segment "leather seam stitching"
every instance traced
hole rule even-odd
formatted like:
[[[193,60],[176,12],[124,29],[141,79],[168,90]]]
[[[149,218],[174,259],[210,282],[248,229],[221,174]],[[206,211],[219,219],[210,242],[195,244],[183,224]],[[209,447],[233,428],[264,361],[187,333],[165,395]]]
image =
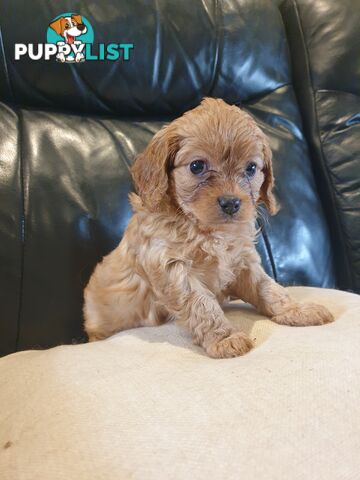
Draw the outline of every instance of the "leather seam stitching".
[[[19,304],[18,312],[17,325],[16,350],[18,352],[20,338],[20,334],[21,318],[23,310],[23,302],[24,280],[25,247],[26,241],[26,212],[25,189],[24,157],[23,156],[23,120],[21,110],[18,110],[17,113],[18,117],[19,135],[18,137],[19,141],[19,150],[20,174],[21,205],[21,222],[20,226],[21,240],[21,256],[20,279]]]

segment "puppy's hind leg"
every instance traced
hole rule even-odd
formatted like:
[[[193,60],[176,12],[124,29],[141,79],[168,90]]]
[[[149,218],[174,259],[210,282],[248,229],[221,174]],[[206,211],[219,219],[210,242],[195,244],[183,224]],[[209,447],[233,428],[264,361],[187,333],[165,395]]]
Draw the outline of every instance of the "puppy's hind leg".
[[[122,330],[136,326],[135,319],[132,326],[128,321],[126,321],[122,313],[119,309],[113,308],[116,306],[111,301],[111,297],[107,296],[106,300],[103,295],[99,296],[97,291],[96,293],[92,292],[87,289],[84,294],[85,301],[83,310],[84,316],[84,328],[88,336],[90,342],[104,339]]]
[[[145,326],[154,326],[162,324],[167,320],[168,314],[166,310],[157,305],[151,291],[143,286],[132,292],[126,291],[122,289],[110,287],[109,288],[95,289],[91,286],[87,287],[84,293],[85,302],[84,307],[85,329],[90,341],[102,340],[120,331]]]

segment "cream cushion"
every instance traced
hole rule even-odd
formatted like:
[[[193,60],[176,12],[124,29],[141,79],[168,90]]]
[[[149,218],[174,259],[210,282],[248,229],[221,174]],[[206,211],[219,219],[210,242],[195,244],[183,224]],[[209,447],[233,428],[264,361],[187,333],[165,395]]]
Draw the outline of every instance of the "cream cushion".
[[[45,351],[25,351],[0,359],[0,480],[185,480],[235,480],[360,479],[360,296],[335,290],[295,287],[289,289],[291,296],[302,301],[315,301],[327,306],[337,318],[335,323],[319,327],[298,328],[279,326],[256,314],[251,307],[241,304],[232,305],[226,313],[235,324],[241,325],[256,340],[257,348],[244,357],[224,360],[209,359],[199,348],[192,345],[189,335],[174,324],[122,332],[105,341],[75,346],[62,346]]]

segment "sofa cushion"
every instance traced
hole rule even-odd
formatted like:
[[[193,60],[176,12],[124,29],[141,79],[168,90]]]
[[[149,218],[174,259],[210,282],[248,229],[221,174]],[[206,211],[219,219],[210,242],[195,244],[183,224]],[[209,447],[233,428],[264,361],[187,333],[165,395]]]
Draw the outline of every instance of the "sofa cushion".
[[[226,311],[229,318],[256,339],[257,348],[244,357],[222,360],[209,359],[199,347],[193,346],[188,334],[173,324],[125,331],[104,341],[90,344],[58,347],[47,351],[25,351],[0,359],[0,468],[2,480],[70,480],[131,479],[135,480],[234,479],[244,478],[262,480],[314,478],[332,480],[357,478],[360,467],[359,451],[360,447],[360,297],[346,292],[297,287],[288,289],[295,299],[324,303],[334,314],[337,322],[325,326],[301,328],[278,326],[258,315],[245,304],[234,304]]]

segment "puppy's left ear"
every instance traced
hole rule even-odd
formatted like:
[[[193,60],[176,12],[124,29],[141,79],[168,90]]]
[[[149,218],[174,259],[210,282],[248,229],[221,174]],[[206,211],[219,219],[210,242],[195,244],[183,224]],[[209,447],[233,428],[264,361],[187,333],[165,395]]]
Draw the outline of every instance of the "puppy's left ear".
[[[82,19],[81,15],[72,15],[72,17],[76,22],[78,24],[82,24],[83,22],[82,23]]]
[[[275,198],[272,192],[274,185],[274,179],[272,165],[272,154],[268,139],[264,136],[263,145],[263,151],[264,165],[263,170],[264,176],[264,180],[262,185],[260,191],[259,201],[262,201],[266,206],[270,214],[273,215],[277,213],[279,209]]]
[[[138,155],[131,170],[135,188],[143,203],[150,211],[159,211],[164,204],[171,202],[167,194],[169,185],[168,178],[170,169],[173,163],[176,154],[179,148],[179,139],[173,123],[162,128],[153,138],[143,153]]]

